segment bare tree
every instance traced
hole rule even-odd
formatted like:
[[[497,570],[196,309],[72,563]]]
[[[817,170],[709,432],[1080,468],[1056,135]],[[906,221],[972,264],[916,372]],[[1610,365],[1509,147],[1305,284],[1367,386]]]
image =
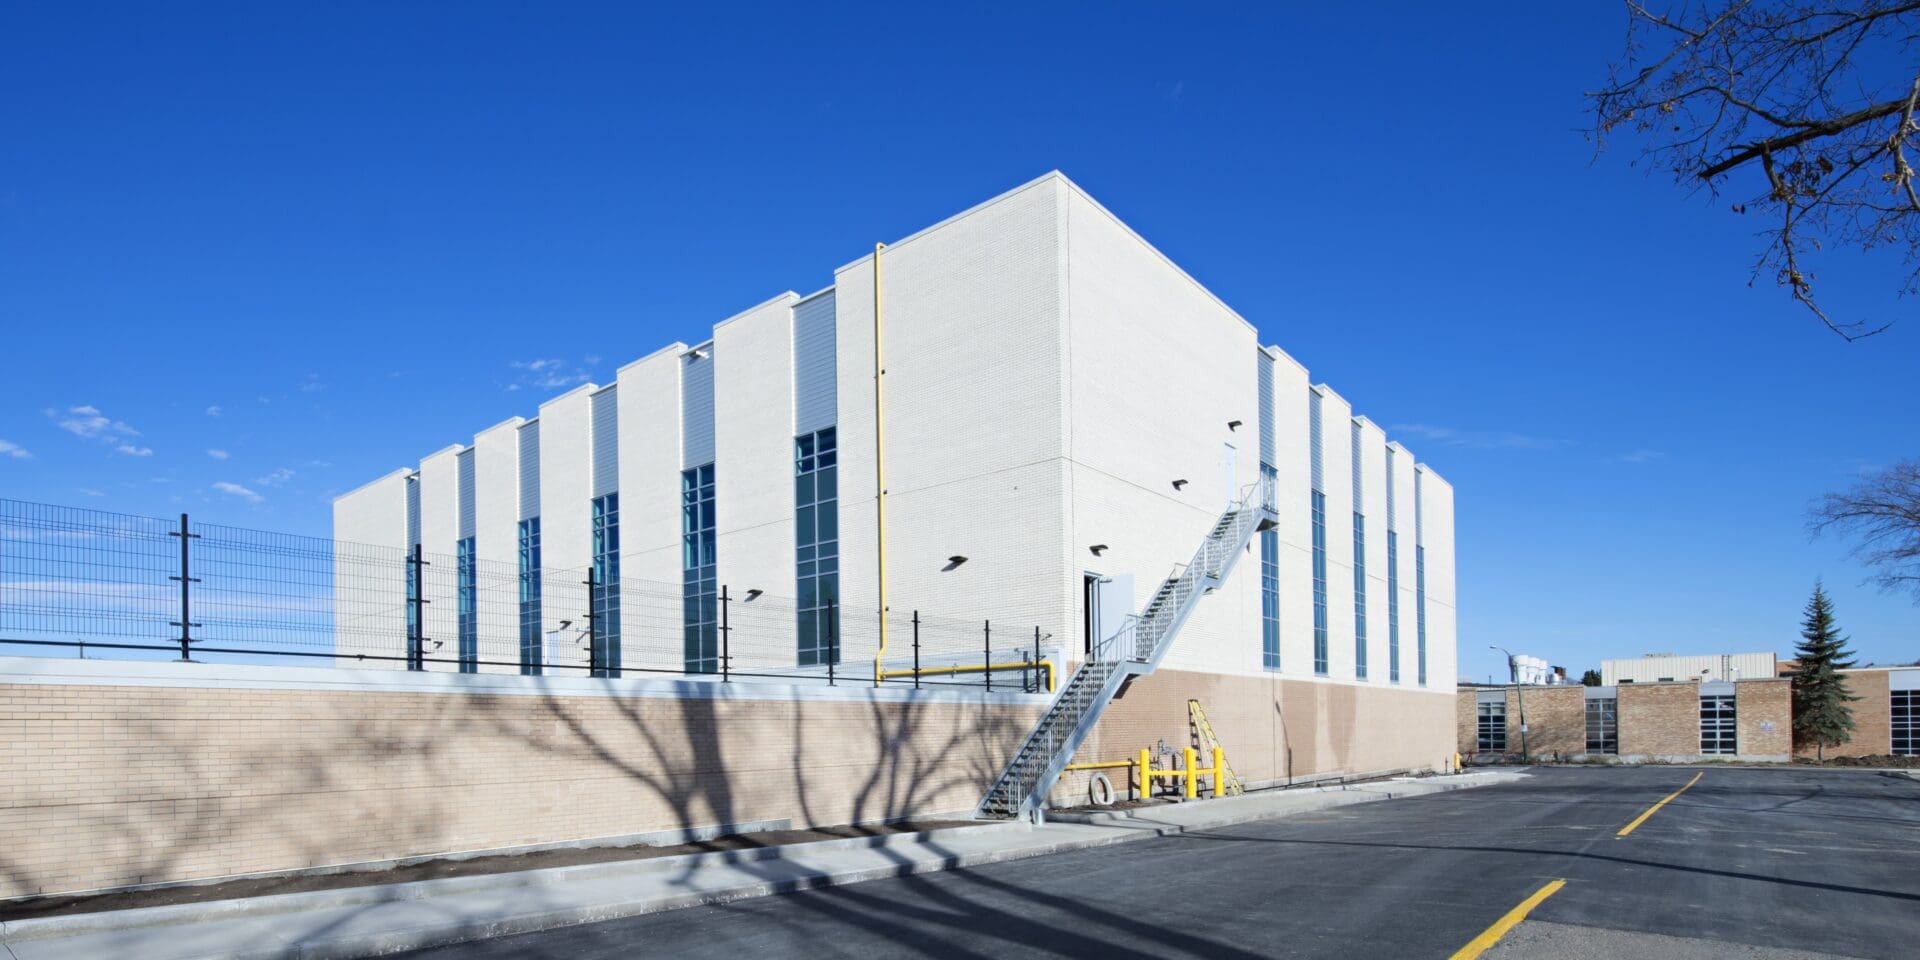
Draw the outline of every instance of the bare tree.
[[[1858,538],[1852,554],[1875,571],[1870,581],[1887,590],[1910,592],[1920,604],[1920,459],[1910,459],[1893,464],[1843,493],[1829,493],[1813,505],[1809,525],[1816,534],[1831,530]]]
[[[1868,249],[1898,248],[1910,269],[1899,285],[1901,295],[1920,290],[1920,200],[1908,151],[1920,148],[1916,109],[1920,102],[1920,2],[1913,0],[1710,0],[1660,13],[1628,0],[1627,42],[1622,61],[1610,65],[1608,85],[1588,94],[1595,114],[1593,136],[1600,147],[1615,133],[1631,130],[1643,143],[1642,157],[1667,168],[1679,183],[1748,195],[1731,209],[1765,218],[1764,247],[1753,268],[1756,278],[1767,272],[1834,332],[1851,341],[1882,332],[1889,324],[1833,320],[1816,299],[1805,257],[1825,242]]]

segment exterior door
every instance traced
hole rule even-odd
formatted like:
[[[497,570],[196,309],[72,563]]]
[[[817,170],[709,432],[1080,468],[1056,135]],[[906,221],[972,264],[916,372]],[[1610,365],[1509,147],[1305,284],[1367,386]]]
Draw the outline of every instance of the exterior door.
[[[1239,492],[1237,469],[1237,452],[1233,444],[1225,444],[1223,448],[1222,459],[1224,498],[1226,505],[1233,505],[1238,502]]]
[[[1129,575],[1102,576],[1097,574],[1087,574],[1088,594],[1086,614],[1088,626],[1088,659],[1110,659],[1119,657],[1124,652],[1113,650],[1111,642],[1115,634],[1121,630],[1133,609],[1133,577]]]

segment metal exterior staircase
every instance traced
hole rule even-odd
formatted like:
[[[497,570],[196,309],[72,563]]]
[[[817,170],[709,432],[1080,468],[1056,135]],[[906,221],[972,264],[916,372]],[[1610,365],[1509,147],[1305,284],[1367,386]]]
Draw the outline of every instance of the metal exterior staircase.
[[[977,816],[996,819],[1039,818],[1048,793],[1115,695],[1131,678],[1153,673],[1203,595],[1223,583],[1255,533],[1276,523],[1271,477],[1251,486],[1222,514],[1192,558],[1165,580],[1140,614],[1129,616],[1115,635],[1102,640],[1091,657],[1082,662],[979,805]]]

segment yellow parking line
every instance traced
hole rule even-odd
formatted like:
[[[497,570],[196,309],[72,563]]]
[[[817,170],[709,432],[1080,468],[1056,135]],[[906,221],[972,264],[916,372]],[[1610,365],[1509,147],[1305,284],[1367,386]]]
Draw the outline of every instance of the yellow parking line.
[[[1473,960],[1495,944],[1513,927],[1520,923],[1537,906],[1564,886],[1566,881],[1562,879],[1556,879],[1546,884],[1503,916],[1473,940],[1451,955],[1450,960]]]
[[[1680,795],[1700,780],[1704,771],[1698,773],[1684,786],[1656,803],[1616,833],[1616,838],[1624,838],[1665,805]]]

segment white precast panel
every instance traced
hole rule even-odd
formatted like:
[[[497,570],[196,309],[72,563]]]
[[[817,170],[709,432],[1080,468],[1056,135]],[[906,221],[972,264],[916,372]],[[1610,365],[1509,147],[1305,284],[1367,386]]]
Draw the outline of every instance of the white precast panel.
[[[475,437],[471,457],[475,476],[473,533],[475,548],[478,656],[481,662],[480,672],[517,673],[519,654],[518,631],[518,529],[523,420],[516,416],[479,432]]]
[[[1353,489],[1351,479],[1352,447],[1352,409],[1347,401],[1324,384],[1319,386],[1323,453],[1323,491],[1325,495],[1326,562],[1329,654],[1329,677],[1341,680],[1355,680],[1356,668],[1353,557]]]
[[[1313,635],[1311,564],[1309,401],[1309,371],[1275,346],[1264,348],[1275,358],[1273,395],[1277,525],[1280,616],[1281,673],[1293,676],[1312,676]]]
[[[1364,417],[1355,418],[1359,441],[1356,447],[1356,460],[1362,477],[1360,511],[1365,518],[1364,535],[1366,578],[1365,608],[1368,631],[1368,683],[1385,684],[1389,678],[1388,659],[1387,555],[1386,542],[1387,518],[1386,438],[1383,430]]]
[[[1259,342],[1253,327],[1083,192],[1067,188],[1068,316],[1070,506],[1069,563],[1103,574],[1133,574],[1137,613],[1174,568],[1190,559],[1224,510],[1227,487],[1237,491],[1256,482],[1262,453]],[[1261,670],[1258,547],[1242,557],[1227,581],[1196,608],[1162,663],[1169,668],[1251,673]],[[1097,559],[1089,553],[1094,543],[1108,547]]]
[[[577,668],[588,661],[578,639],[587,606],[583,581],[591,561],[591,395],[598,387],[589,382],[540,405],[539,457],[542,477],[540,486],[543,568],[546,574],[541,607],[543,635],[559,629],[560,621],[572,621],[559,646],[560,660],[549,659],[548,668],[561,664]]]
[[[714,327],[713,395],[714,461],[718,470],[715,493],[718,580],[736,600],[754,588],[764,592],[762,599],[733,606],[744,629],[735,629],[732,650],[738,670],[760,665],[791,667],[797,660],[794,632],[784,619],[795,594],[795,505],[793,480],[794,364],[792,331],[795,295],[787,292],[724,321]]]
[[[425,653],[429,660],[425,669],[447,671],[456,670],[458,613],[456,552],[460,531],[459,487],[461,446],[453,445],[422,458],[419,474],[420,520],[421,543],[427,566],[423,569],[424,635],[429,641]],[[445,662],[434,662],[432,658],[443,658]]]
[[[619,473],[621,484],[622,568],[625,579],[677,586],[681,579],[680,506],[682,359],[687,345],[677,342],[619,369]],[[655,612],[659,630],[677,634],[680,628],[677,611]],[[629,631],[640,625],[628,623]]]

